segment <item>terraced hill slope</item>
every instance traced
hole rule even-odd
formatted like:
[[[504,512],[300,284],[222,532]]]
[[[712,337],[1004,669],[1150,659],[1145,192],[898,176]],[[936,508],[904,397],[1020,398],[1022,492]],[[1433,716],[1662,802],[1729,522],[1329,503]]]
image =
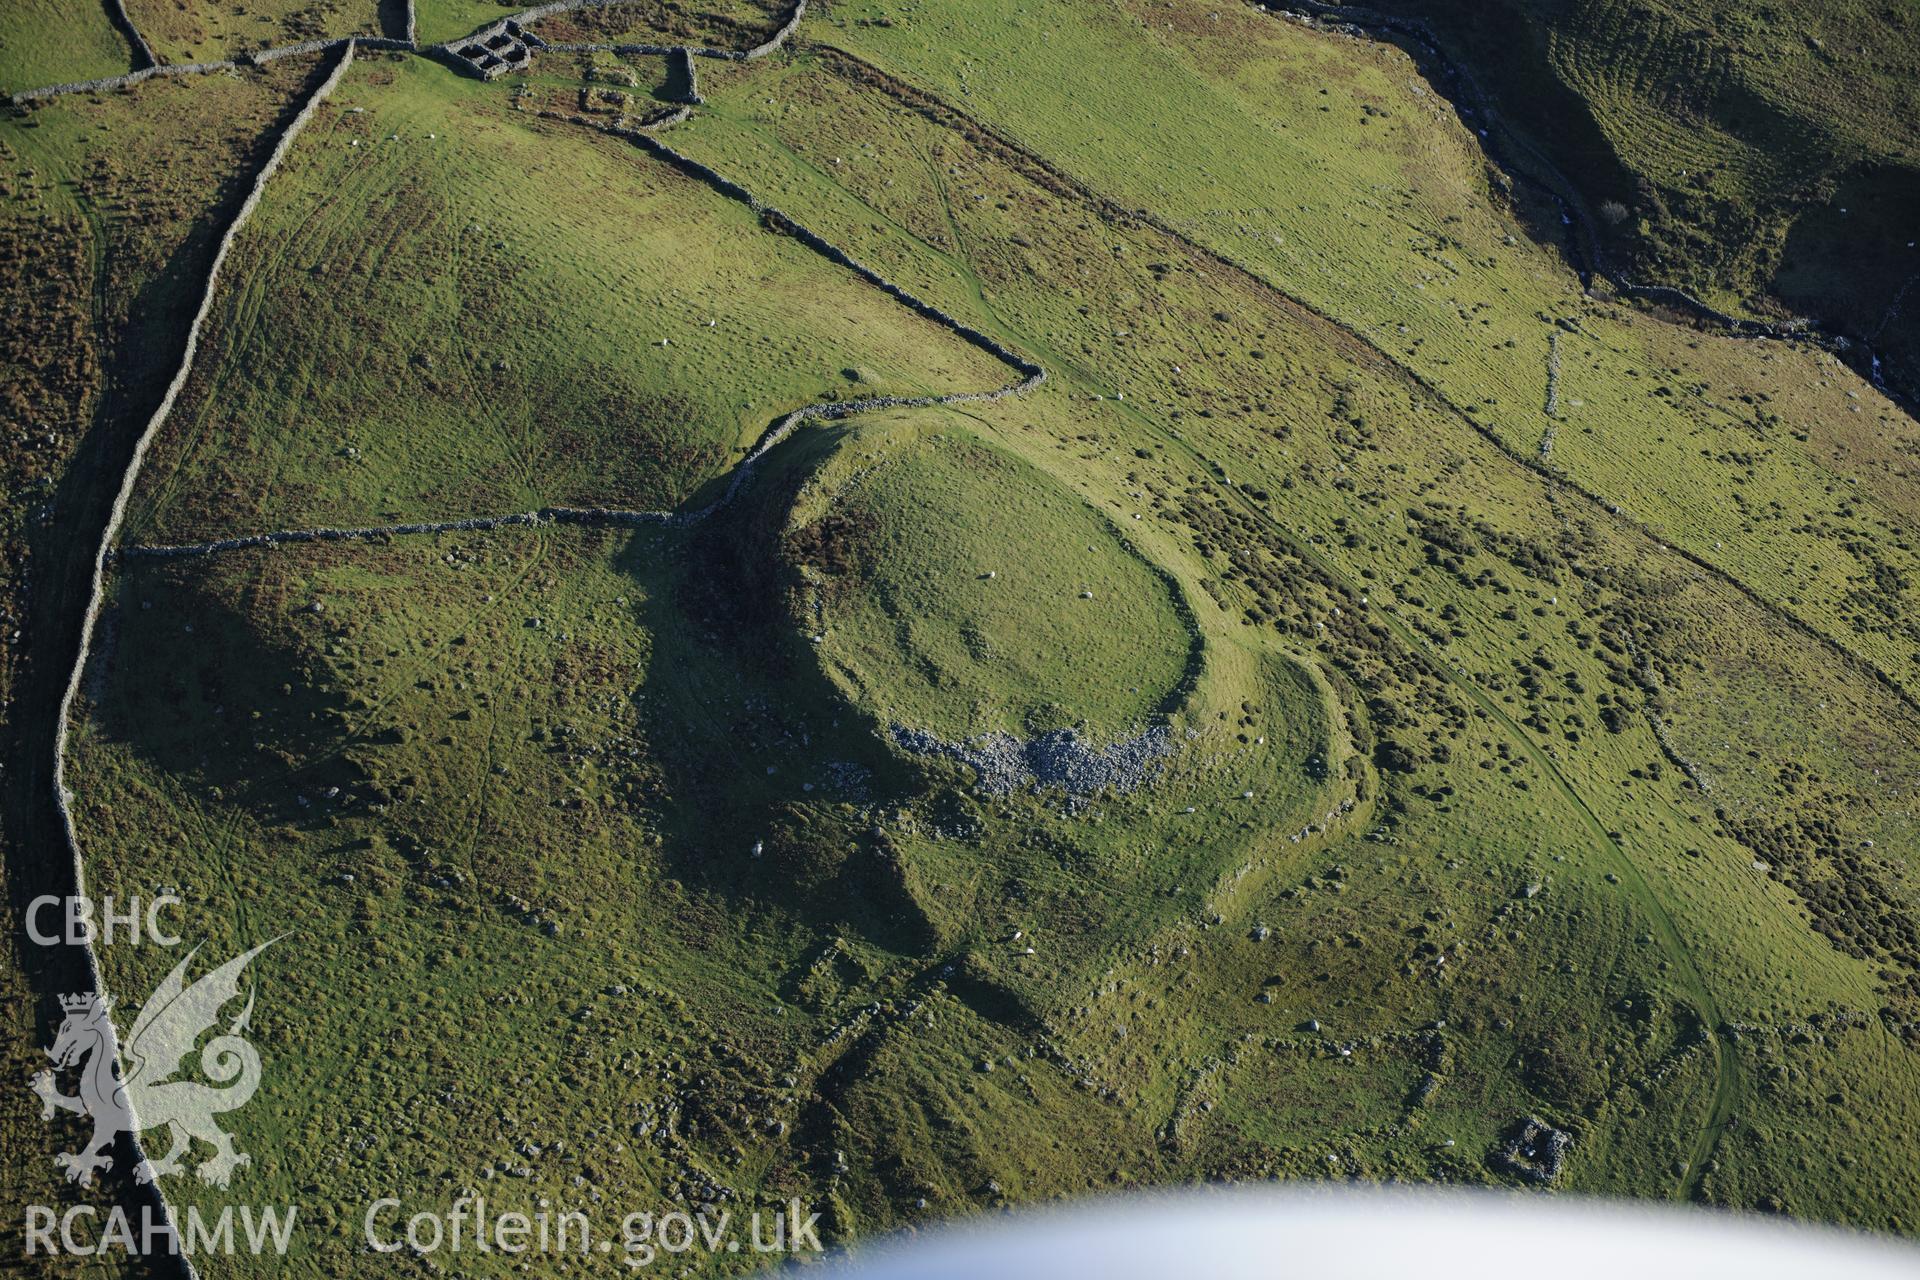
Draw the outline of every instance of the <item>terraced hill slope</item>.
[[[148,296],[175,339],[98,419],[98,463],[58,462],[76,499],[33,525],[69,568],[33,605],[65,624],[32,640],[38,710],[18,723],[37,772],[7,814],[9,883],[34,862],[12,812],[73,847],[94,893],[182,892],[182,932],[222,958],[265,942],[248,1030],[268,1067],[231,1131],[253,1162],[230,1178],[162,1177],[173,1210],[299,1203],[295,1270],[357,1275],[370,1201],[441,1213],[476,1187],[499,1209],[814,1206],[832,1243],[1001,1207],[1134,1185],[1269,1178],[1446,1181],[1666,1199],[1912,1233],[1920,1219],[1920,901],[1915,888],[1920,638],[1913,602],[1920,423],[1821,335],[1760,332],[1649,306],[1586,275],[1564,232],[1541,145],[1469,113],[1440,52],[1242,6],[971,0],[808,9],[777,53],[734,58],[794,13],[634,3],[525,16],[528,67],[483,82],[425,50],[368,46],[25,102],[0,133],[20,157],[108,123],[133,151],[182,148],[179,108],[201,101],[264,140],[304,101],[294,132],[242,210],[164,170],[77,195],[75,244],[115,208],[167,197],[228,234],[217,279]],[[1554,95],[1616,125],[1678,73],[1581,43],[1556,45]],[[1766,138],[1742,190],[1792,191],[1871,145]],[[148,992],[179,957],[117,944],[95,950],[110,991]],[[1672,265],[1656,222],[1601,234],[1641,272]],[[450,39],[506,14],[421,3],[420,39]],[[1718,263],[1744,262],[1754,222],[1712,224]],[[761,1259],[723,1252],[680,1259],[700,1274],[739,1274]],[[94,328],[134,332],[108,287]],[[461,1273],[506,1273],[518,1259],[467,1254]],[[200,1261],[209,1276],[265,1266],[242,1255]],[[1739,70],[1703,35],[1696,62]]]
[[[1388,0],[1370,9],[1312,8],[1329,16],[1411,23],[1414,41],[1430,40],[1482,93],[1492,122],[1520,139],[1535,172],[1575,200],[1603,255],[1632,276],[1678,285],[1725,309],[1749,314],[1802,316],[1829,323],[1883,355],[1888,376],[1911,398],[1920,387],[1912,371],[1920,332],[1911,300],[1920,268],[1920,96],[1920,12],[1912,5],[1829,0],[1784,11],[1765,4],[1654,0],[1584,0],[1575,4],[1513,3],[1467,6]]]

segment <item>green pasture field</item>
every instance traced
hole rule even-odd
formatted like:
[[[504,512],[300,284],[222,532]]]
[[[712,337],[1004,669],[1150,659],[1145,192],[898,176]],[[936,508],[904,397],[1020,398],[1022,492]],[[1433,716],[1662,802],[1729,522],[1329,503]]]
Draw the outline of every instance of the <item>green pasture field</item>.
[[[1149,718],[1177,707],[1191,647],[1199,643],[1183,623],[1178,599],[1115,528],[1021,461],[959,429],[843,449],[817,480],[823,519],[802,533],[821,561],[807,583],[823,663],[845,686],[848,699],[896,722],[959,739],[990,731],[1020,734],[1079,725],[1103,741],[1140,728]]]
[[[230,59],[255,51],[317,39],[361,35],[385,35],[380,26],[378,0],[319,0],[318,4],[279,0],[241,5],[165,0],[126,0],[128,16],[162,62],[182,64]]]
[[[235,249],[232,272],[202,341],[210,355],[156,444],[128,523],[131,541],[184,542],[276,529],[499,514],[559,504],[661,511],[685,503],[790,410],[829,399],[989,390],[1013,378],[1010,370],[788,238],[762,230],[750,212],[619,139],[513,110],[504,89],[463,79],[426,60],[365,58],[296,147],[270,197]]]
[[[0,89],[10,93],[46,85],[119,75],[131,70],[133,53],[124,37],[114,29],[103,6],[74,6],[50,0],[22,0],[0,15]]]
[[[1912,1234],[1920,1224],[1920,919],[1912,793],[1920,746],[1913,418],[1816,343],[1735,339],[1587,288],[1562,254],[1555,207],[1511,183],[1405,50],[1234,5],[907,2],[826,7],[778,58],[700,62],[702,105],[654,135],[1048,375],[1016,396],[814,418],[742,471],[768,427],[805,404],[992,391],[1021,372],[607,127],[652,120],[660,60],[543,53],[528,73],[481,84],[424,57],[363,54],[302,135],[233,249],[188,384],[136,484],[123,546],[588,506],[705,514],[682,522],[523,525],[114,561],[66,772],[94,892],[177,888],[206,962],[276,938],[253,968],[265,1084],[229,1126],[254,1163],[225,1188],[170,1178],[173,1204],[300,1203],[294,1274],[357,1275],[369,1200],[443,1211],[471,1191],[505,1209],[813,1205],[831,1243],[1117,1187],[1279,1179],[1535,1186],[1501,1152],[1529,1118],[1571,1137],[1552,1190],[1685,1202]],[[63,279],[96,279],[129,211],[161,198],[173,215],[134,239],[150,273],[232,188],[139,169],[99,184],[99,136],[139,116],[144,145],[184,157],[201,103],[230,109],[220,145],[259,135],[294,83],[245,73],[42,107],[0,132],[41,225],[88,247]],[[997,788],[957,759],[908,751],[896,729],[1025,743],[1067,726],[1098,748],[1151,729],[1170,749],[1118,786]],[[548,33],[747,34],[772,8],[646,6],[553,20]],[[123,945],[102,950],[106,986],[137,1001],[180,957]],[[1649,91],[1624,55],[1587,98],[1618,129]],[[1706,148],[1651,119],[1618,154],[1645,168]],[[139,324],[176,324],[191,273],[150,287]],[[459,34],[499,14],[424,4],[422,38]],[[745,1274],[758,1258],[687,1257],[694,1274]],[[462,1273],[505,1274],[513,1258],[462,1256]],[[1799,152],[1747,137],[1786,171]],[[106,417],[125,440],[134,394]]]

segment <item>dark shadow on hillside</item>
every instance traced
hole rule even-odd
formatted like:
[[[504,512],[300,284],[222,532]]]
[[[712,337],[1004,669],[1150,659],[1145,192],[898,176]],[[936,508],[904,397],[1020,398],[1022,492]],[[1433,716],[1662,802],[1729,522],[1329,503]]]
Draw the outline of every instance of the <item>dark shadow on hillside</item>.
[[[791,443],[769,456],[770,465],[721,513],[672,537],[676,552],[664,565],[651,556],[654,539],[635,538],[616,562],[644,586],[641,620],[654,642],[644,728],[665,781],[660,814],[665,854],[676,876],[718,894],[773,902],[810,921],[851,927],[879,945],[907,954],[925,954],[935,933],[914,901],[900,854],[875,816],[918,791],[918,773],[892,756],[865,718],[844,702],[787,625],[777,541],[798,477],[777,465],[795,446]]]
[[[103,740],[127,744],[157,775],[173,777],[192,792],[244,807],[262,822],[298,823],[320,820],[317,807],[300,804],[300,795],[338,788],[340,795],[373,800],[361,769],[339,751],[345,740],[346,695],[332,685],[312,650],[289,637],[268,640],[262,630],[282,624],[252,619],[242,610],[251,581],[223,567],[212,573],[205,561],[127,573],[103,620],[85,690],[97,706],[92,722]],[[325,625],[319,616],[300,614],[284,626],[312,628],[317,639]]]
[[[1603,251],[1622,247],[1596,244],[1586,218],[1565,226],[1559,216],[1559,201],[1570,195],[1590,208],[1637,191],[1636,179],[1622,162],[1587,102],[1555,73],[1546,31],[1534,20],[1524,0],[1499,0],[1477,5],[1438,3],[1434,0],[1382,0],[1365,8],[1397,25],[1371,30],[1369,35],[1401,47],[1489,149],[1489,158],[1528,189],[1515,192],[1515,209],[1536,241],[1563,252],[1570,267],[1584,278],[1594,270]],[[1512,131],[1519,146],[1504,146],[1484,132],[1491,111]]]
[[[117,313],[133,318],[125,333],[105,338],[111,317],[95,316],[103,391],[53,495],[54,518],[31,524],[26,535],[32,590],[24,634],[15,646],[17,678],[9,690],[13,700],[0,727],[0,802],[15,956],[36,999],[35,1028],[40,1044],[48,1043],[61,1015],[53,995],[90,989],[94,982],[82,948],[34,944],[24,932],[25,907],[35,896],[72,894],[75,876],[51,782],[54,748],[67,676],[80,646],[80,626],[91,587],[94,555],[135,439],[152,412],[183,350],[187,320],[196,306],[213,246],[244,196],[259,162],[326,69],[319,66],[251,147],[247,157],[155,274]],[[131,1161],[118,1159],[111,1179],[94,1197],[121,1207],[136,1224],[154,1207],[155,1192],[131,1182]],[[186,1273],[178,1256],[130,1262],[129,1274],[176,1276]],[[103,301],[113,298],[113,284],[104,283]]]
[[[1792,308],[1815,315],[1833,317],[1848,336],[1868,340],[1882,360],[1881,377],[1911,405],[1920,399],[1920,296],[1920,169],[1888,166],[1854,174],[1839,184],[1830,200],[1809,209],[1793,222],[1785,241],[1774,287]]]

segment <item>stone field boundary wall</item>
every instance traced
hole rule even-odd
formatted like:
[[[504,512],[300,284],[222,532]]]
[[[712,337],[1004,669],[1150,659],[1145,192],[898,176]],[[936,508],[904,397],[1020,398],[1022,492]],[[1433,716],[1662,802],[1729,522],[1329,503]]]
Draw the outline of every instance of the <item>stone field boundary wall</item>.
[[[101,535],[92,573],[89,600],[82,620],[79,643],[60,706],[55,734],[52,784],[53,796],[71,858],[76,897],[86,895],[85,868],[64,776],[70,728],[105,598],[107,569],[115,540],[149,446],[170,413],[188,377],[205,320],[211,311],[222,269],[238,235],[256,209],[270,179],[279,168],[300,133],[341,80],[353,60],[354,48],[351,41],[341,46],[335,66],[290,119],[219,240],[206,276],[200,304],[188,328],[182,357],[159,405],[137,438]],[[95,948],[88,942],[84,951],[95,992],[107,995]],[[137,1162],[146,1163],[136,1116],[129,1137]],[[172,1213],[156,1182],[152,1190],[163,1220],[171,1229]],[[119,1060],[120,1048],[110,1025],[106,1050]],[[197,1276],[192,1260],[183,1253],[179,1259],[188,1278]]]

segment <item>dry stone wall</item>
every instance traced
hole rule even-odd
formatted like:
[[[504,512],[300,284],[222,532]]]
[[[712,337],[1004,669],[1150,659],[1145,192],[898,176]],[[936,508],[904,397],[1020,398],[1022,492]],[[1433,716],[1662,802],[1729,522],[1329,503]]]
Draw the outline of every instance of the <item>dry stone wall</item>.
[[[411,51],[414,47],[410,42],[378,36],[350,36],[306,41],[290,45],[256,51],[231,59],[195,63],[155,65],[117,76],[65,83],[14,93],[10,100],[16,106],[69,94],[111,92],[133,87],[151,79],[187,76],[263,66],[287,57],[314,54],[358,47],[373,50]]]
[[[122,0],[108,0],[107,6],[110,20],[128,39],[133,50],[135,69],[153,68],[159,65],[159,59],[133,21]]]
[[[792,237],[820,255],[850,271],[915,312],[989,354],[1019,373],[1019,379],[993,390],[913,397],[879,396],[847,401],[824,401],[795,410],[776,422],[734,470],[724,493],[703,507],[679,511],[644,511],[613,508],[547,507],[524,513],[362,527],[323,527],[269,532],[191,544],[125,547],[118,554],[126,558],[183,558],[247,549],[329,542],[378,540],[398,536],[478,531],[543,524],[688,526],[706,519],[732,502],[766,455],[808,420],[842,418],[865,412],[991,402],[1030,391],[1045,381],[1044,368],[889,280],[715,170],[637,130],[544,110],[539,116],[583,125],[629,141],[757,213],[769,230]]]
[[[80,642],[61,703],[54,742],[52,793],[72,861],[75,896],[86,896],[85,868],[65,782],[65,768],[72,717],[82,686],[104,602],[106,573],[111,551],[144,460],[155,434],[169,415],[187,379],[198,345],[200,334],[214,301],[222,269],[238,234],[252,216],[270,179],[281,165],[292,144],[342,78],[354,55],[351,41],[341,48],[336,65],[289,121],[217,245],[204,284],[201,302],[188,328],[183,355],[158,407],[137,439],[101,535],[93,569],[88,603],[82,620]],[[95,991],[107,994],[96,954],[89,944],[85,955]],[[137,1162],[146,1162],[136,1122],[129,1135]],[[106,1050],[118,1061],[120,1048],[110,1029]],[[163,1215],[170,1224],[172,1215],[163,1195],[154,1191]],[[188,1277],[196,1275],[190,1261],[182,1258]]]
[[[622,55],[657,56],[684,55],[738,61],[757,60],[777,51],[789,41],[807,12],[807,0],[798,0],[781,25],[766,41],[746,49],[740,50],[695,45],[640,42],[601,43],[577,42],[547,42],[531,31],[522,33],[533,47],[560,52],[604,52]],[[563,0],[514,15],[509,21],[523,26],[557,14],[585,9],[608,7],[623,0]]]

